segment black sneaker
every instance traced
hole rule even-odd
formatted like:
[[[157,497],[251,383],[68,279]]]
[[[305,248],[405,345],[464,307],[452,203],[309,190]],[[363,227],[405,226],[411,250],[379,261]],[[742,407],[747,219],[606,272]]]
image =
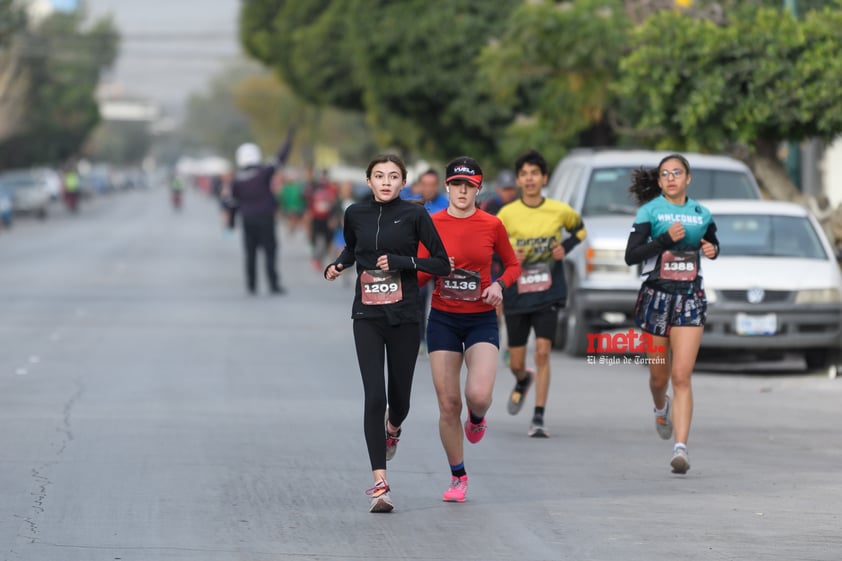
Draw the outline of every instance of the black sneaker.
[[[515,416],[521,409],[523,405],[524,399],[534,379],[535,375],[534,371],[528,369],[525,371],[526,375],[526,379],[522,381],[517,381],[510,395],[507,406],[508,413]]]

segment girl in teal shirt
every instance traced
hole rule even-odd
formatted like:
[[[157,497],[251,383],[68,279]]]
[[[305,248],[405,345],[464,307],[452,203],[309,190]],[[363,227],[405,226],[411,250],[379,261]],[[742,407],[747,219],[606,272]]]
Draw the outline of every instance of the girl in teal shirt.
[[[647,335],[649,347],[650,387],[654,403],[656,429],[662,439],[675,438],[671,467],[674,473],[686,473],[690,466],[687,445],[693,409],[691,378],[703,332],[707,305],[700,268],[700,254],[713,260],[719,253],[715,224],[708,209],[686,195],[691,180],[690,165],[682,155],[673,154],[664,158],[657,168],[635,170],[630,191],[641,205],[627,243],[625,258],[628,265],[641,264],[643,281],[635,307],[635,322]],[[672,399],[667,395],[671,381],[673,389]]]

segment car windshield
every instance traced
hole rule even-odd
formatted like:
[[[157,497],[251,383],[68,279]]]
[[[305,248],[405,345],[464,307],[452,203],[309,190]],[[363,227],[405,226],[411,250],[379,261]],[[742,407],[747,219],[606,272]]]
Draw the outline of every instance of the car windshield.
[[[713,216],[717,229],[717,237],[720,243],[720,255],[725,256],[755,256],[788,257],[824,260],[828,259],[817,233],[808,219],[804,217],[747,214],[739,215],[726,214]]]
[[[631,181],[631,167],[596,168],[591,174],[581,214],[585,216],[612,214],[635,214],[638,206],[628,191]],[[688,190],[691,197],[695,199],[758,199],[757,192],[746,173],[739,171],[697,169],[692,171],[692,182]]]
[[[22,188],[31,188],[38,185],[38,181],[29,175],[11,174],[4,176],[0,176],[0,188],[4,188],[13,191]]]

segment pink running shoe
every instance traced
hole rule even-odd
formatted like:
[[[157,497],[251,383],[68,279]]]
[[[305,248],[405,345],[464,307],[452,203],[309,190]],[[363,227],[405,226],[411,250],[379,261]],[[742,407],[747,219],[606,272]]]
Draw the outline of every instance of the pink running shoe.
[[[484,416],[480,423],[476,424],[471,421],[471,415],[469,410],[468,417],[464,424],[464,429],[467,440],[471,443],[477,443],[484,437],[487,427],[486,421]]]
[[[466,494],[468,485],[468,476],[465,475],[460,477],[453,476],[449,488],[444,493],[442,499],[445,502],[464,502],[466,498]]]

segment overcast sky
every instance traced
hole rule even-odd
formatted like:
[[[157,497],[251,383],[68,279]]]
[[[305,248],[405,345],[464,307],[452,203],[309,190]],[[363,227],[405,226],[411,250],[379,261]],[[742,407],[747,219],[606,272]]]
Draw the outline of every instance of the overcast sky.
[[[190,94],[204,89],[211,77],[219,72],[226,64],[241,55],[237,34],[240,0],[85,0],[92,18],[112,14],[122,37],[121,52],[112,77],[121,87],[125,95],[152,99],[169,108],[180,107]]]

